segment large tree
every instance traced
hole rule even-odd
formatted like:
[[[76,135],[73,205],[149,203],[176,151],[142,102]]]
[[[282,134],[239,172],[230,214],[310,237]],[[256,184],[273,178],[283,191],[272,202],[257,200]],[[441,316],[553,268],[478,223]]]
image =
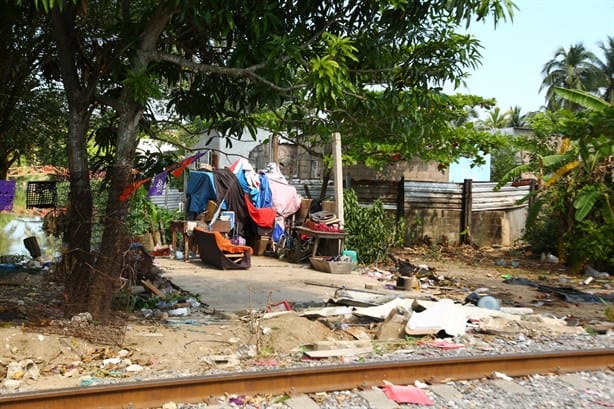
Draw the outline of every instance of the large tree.
[[[89,253],[91,195],[86,174],[87,164],[85,134],[93,107],[109,106],[116,115],[115,159],[108,170],[110,185],[102,245],[93,264],[79,263],[84,268],[71,268],[71,282],[78,282],[67,295],[70,303],[78,305],[86,283],[87,308],[98,318],[108,314],[121,269],[121,257],[128,245],[124,221],[128,204],[120,199],[120,194],[128,185],[143,114],[149,101],[170,92],[169,106],[186,117],[201,117],[218,130],[239,133],[247,125],[255,126],[253,112],[281,111],[280,120],[289,130],[298,129],[301,134],[325,142],[332,131],[341,131],[349,153],[355,157],[387,157],[392,151],[407,157],[416,155],[448,162],[464,152],[476,154],[483,136],[469,126],[457,130],[449,125],[465,114],[465,105],[485,104],[485,100],[446,96],[438,88],[444,81],[461,82],[467,68],[479,62],[478,42],[474,38],[458,34],[460,24],[493,16],[495,22],[508,16],[514,5],[508,0],[470,0],[342,2],[336,1],[227,1],[214,4],[188,0],[156,3],[120,1],[61,3],[41,1],[51,12],[59,65],[70,109],[68,147],[72,197],[83,197],[85,201],[71,204],[71,219],[86,226],[74,225],[67,255]]]
[[[543,78],[540,90],[546,89],[546,98],[547,108],[554,110],[561,108],[571,108],[573,103],[558,96],[554,91],[558,87],[569,89],[593,92],[599,87],[601,79],[601,75],[597,66],[598,60],[595,54],[585,48],[585,46],[581,43],[571,45],[568,50],[562,47],[555,52],[554,57],[545,64],[542,70]]]

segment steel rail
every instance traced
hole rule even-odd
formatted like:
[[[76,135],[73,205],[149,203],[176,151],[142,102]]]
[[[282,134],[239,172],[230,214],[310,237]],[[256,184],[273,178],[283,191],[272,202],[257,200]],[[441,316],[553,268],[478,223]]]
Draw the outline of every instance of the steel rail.
[[[227,394],[254,395],[260,393],[276,394],[291,393],[308,393],[378,386],[385,380],[397,384],[408,384],[418,380],[437,381],[484,378],[496,371],[512,376],[518,376],[541,373],[560,373],[614,368],[614,349],[591,349],[593,350],[518,354],[512,354],[369,363],[262,371],[180,378],[169,380],[154,380],[85,387],[10,394],[0,397],[0,409],[35,409],[144,408],[159,407],[170,401],[191,403],[206,402],[209,397]]]

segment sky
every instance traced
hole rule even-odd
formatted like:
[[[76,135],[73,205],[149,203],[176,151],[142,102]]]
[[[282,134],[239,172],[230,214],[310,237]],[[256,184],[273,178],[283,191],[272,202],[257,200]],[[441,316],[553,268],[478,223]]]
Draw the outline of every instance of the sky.
[[[614,36],[614,0],[514,0],[518,8],[512,21],[500,23],[495,30],[492,20],[485,23],[473,23],[468,31],[478,38],[482,46],[482,65],[470,74],[466,88],[462,87],[456,91],[496,99],[499,107],[505,111],[514,106],[520,106],[522,114],[539,110],[545,103],[545,92],[539,90],[543,77],[541,73],[544,64],[554,57],[555,51],[562,47],[568,49],[570,45],[580,43],[601,58],[602,54],[597,44],[606,41],[608,36]]]

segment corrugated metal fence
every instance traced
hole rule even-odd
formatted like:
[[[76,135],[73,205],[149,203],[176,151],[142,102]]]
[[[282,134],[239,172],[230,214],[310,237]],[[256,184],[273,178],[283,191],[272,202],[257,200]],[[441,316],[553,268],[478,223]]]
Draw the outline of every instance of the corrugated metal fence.
[[[356,193],[361,204],[372,204],[376,199],[381,199],[386,209],[395,210],[399,204],[398,195],[400,191],[403,198],[402,202],[404,208],[455,210],[463,210],[463,199],[466,194],[463,183],[426,182],[416,181],[377,181],[351,180],[350,185]],[[473,211],[502,210],[526,207],[526,203],[518,203],[530,192],[530,186],[514,186],[510,183],[506,184],[499,190],[495,191],[496,182],[473,182],[471,186],[472,200],[471,206]],[[308,180],[306,181],[291,181],[300,195],[306,197],[308,191],[313,198],[318,196],[322,186],[322,181]],[[332,200],[333,190],[333,183],[329,182],[327,190],[326,198]]]
[[[428,236],[438,239],[445,236],[448,242],[461,242],[478,241],[484,245],[496,243],[503,244],[511,244],[521,237],[526,217],[527,202],[522,200],[530,191],[530,186],[515,186],[510,183],[495,191],[495,182],[477,182],[453,183],[406,181],[402,180],[394,181],[350,180],[349,185],[356,192],[359,202],[364,205],[372,204],[377,199],[382,200],[385,209],[396,213],[396,218],[405,220],[407,226],[421,225],[419,236]],[[161,196],[151,197],[155,204],[174,210],[182,210],[184,205],[184,193],[177,190],[169,189]],[[302,197],[319,198],[322,185],[320,180],[291,180],[290,182]],[[333,182],[329,182],[324,196],[324,200],[334,200]],[[412,238],[417,235],[412,231]]]

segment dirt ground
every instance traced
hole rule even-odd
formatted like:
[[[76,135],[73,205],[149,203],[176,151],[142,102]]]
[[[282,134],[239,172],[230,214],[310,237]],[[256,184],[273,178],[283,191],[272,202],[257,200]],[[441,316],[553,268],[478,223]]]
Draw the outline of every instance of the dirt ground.
[[[350,334],[322,321],[308,319],[293,312],[262,320],[263,311],[211,315],[204,307],[192,309],[192,313],[184,317],[171,317],[163,313],[146,317],[141,313],[118,313],[115,321],[106,325],[96,325],[74,317],[72,321],[62,320],[62,286],[50,281],[47,273],[22,273],[0,275],[0,375],[4,392],[91,385],[111,379],[144,379],[171,376],[200,374],[210,369],[237,368],[259,365],[282,367],[307,345],[320,341],[338,341],[354,339]],[[506,306],[533,308],[535,312],[566,319],[568,325],[588,326],[609,325],[605,303],[570,303],[551,292],[537,291],[536,287],[504,283],[504,278],[523,278],[550,288],[574,288],[585,293],[606,295],[612,293],[612,277],[596,279],[585,285],[586,276],[568,274],[560,265],[541,262],[521,249],[455,247],[437,250],[422,248],[408,248],[393,252],[395,259],[409,261],[414,266],[425,265],[430,268],[416,273],[421,283],[421,292],[437,298],[451,298],[462,303],[472,291],[493,296]],[[363,270],[373,273],[395,272],[400,265],[391,263]],[[393,279],[380,283],[392,288],[397,280]],[[376,330],[375,326],[365,327],[371,336]]]

